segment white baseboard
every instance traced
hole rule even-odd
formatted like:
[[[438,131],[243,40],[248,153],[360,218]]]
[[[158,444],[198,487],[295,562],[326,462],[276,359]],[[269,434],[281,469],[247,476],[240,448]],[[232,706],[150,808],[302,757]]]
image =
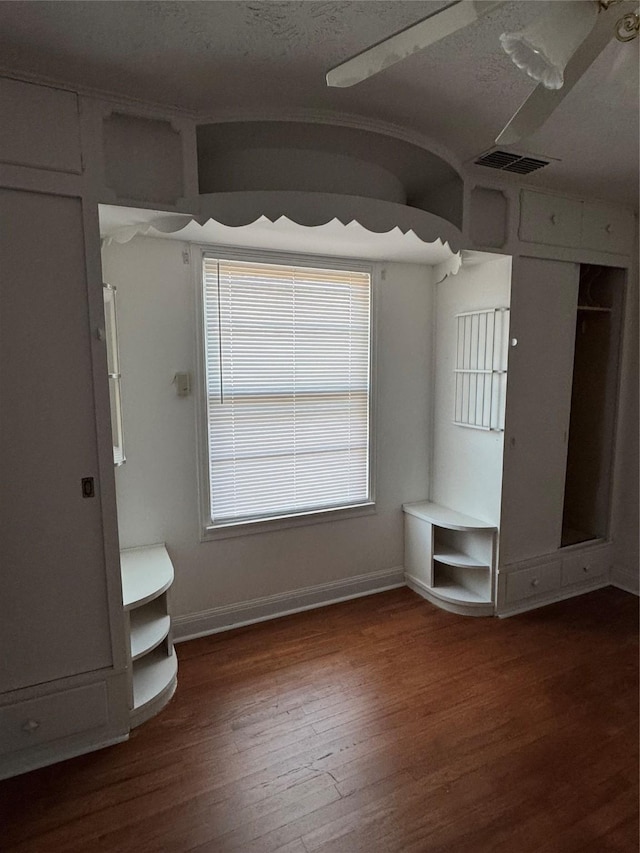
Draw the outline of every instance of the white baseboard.
[[[282,616],[325,606],[347,600],[405,586],[404,568],[400,566],[385,570],[356,576],[270,596],[245,601],[173,618],[172,622],[174,643],[180,642]]]
[[[640,574],[631,572],[613,566],[611,573],[611,584],[620,589],[631,593],[637,596],[640,596]]]

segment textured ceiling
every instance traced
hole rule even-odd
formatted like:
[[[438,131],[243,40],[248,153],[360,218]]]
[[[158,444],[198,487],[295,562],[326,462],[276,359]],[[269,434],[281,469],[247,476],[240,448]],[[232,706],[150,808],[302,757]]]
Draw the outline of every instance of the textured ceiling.
[[[446,4],[437,0],[372,0],[368,2],[268,2],[264,1],[202,2],[23,2],[0,2],[0,63],[5,70],[40,75],[64,83],[113,92],[196,111],[205,117],[256,117],[336,112],[396,124],[437,141],[464,162],[485,150],[534,86],[500,50],[498,38],[501,32],[517,29],[543,11],[543,4],[529,0],[510,2],[474,25],[451,36],[351,89],[328,89],[323,80],[327,69]],[[531,183],[618,201],[638,208],[638,41],[624,45],[613,41],[541,130],[524,142],[521,149],[560,160],[527,179]]]

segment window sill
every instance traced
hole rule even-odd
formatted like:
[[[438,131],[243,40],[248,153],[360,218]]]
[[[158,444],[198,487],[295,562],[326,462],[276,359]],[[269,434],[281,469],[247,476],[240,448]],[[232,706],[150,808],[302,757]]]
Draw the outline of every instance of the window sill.
[[[254,521],[236,522],[226,524],[205,526],[201,535],[201,542],[244,536],[324,523],[376,514],[376,504],[372,502],[355,506],[324,510],[319,510],[301,514]]]

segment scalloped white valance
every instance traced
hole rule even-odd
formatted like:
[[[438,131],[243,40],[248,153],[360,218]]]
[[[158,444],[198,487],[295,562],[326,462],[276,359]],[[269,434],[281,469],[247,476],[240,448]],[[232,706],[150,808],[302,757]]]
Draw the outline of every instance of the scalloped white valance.
[[[100,206],[100,215],[103,244],[127,242],[138,235],[160,236],[194,242],[260,248],[285,251],[294,247],[297,251],[338,256],[403,261],[438,267],[438,277],[457,272],[460,266],[461,234],[455,226],[443,218],[419,209],[383,200],[334,194],[287,191],[249,191],[201,195],[201,213],[196,216],[127,208]]]

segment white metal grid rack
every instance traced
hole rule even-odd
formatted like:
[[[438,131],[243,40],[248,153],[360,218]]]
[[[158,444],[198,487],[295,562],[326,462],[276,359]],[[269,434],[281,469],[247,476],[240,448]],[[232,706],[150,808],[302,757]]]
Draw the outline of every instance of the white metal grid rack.
[[[502,430],[504,423],[504,406],[506,382],[507,344],[509,308],[492,308],[456,314],[457,335],[456,363],[454,372],[455,382],[454,424],[484,430]]]

